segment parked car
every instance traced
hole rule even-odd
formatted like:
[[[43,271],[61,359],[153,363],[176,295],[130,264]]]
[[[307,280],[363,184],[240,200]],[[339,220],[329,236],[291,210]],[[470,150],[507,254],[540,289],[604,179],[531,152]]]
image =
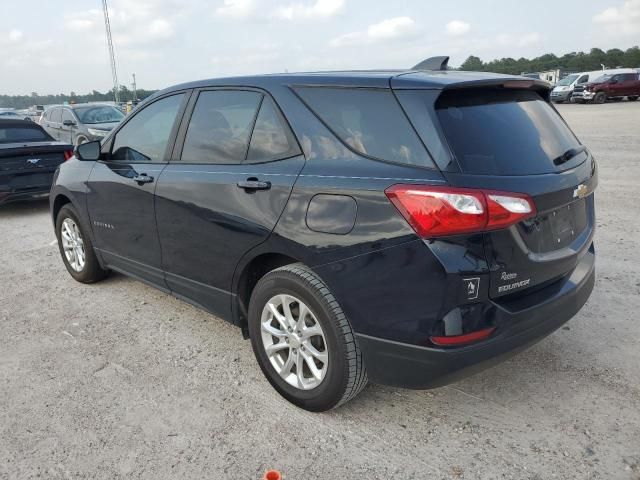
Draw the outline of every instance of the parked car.
[[[575,89],[573,96],[573,100],[578,103],[593,103],[600,104],[604,103],[609,99],[626,97],[633,102],[640,97],[640,75],[636,72],[629,73],[620,73],[612,75],[604,75],[593,81],[584,85],[581,89]]]
[[[588,299],[594,284],[594,191],[597,181],[596,161],[550,104],[547,82],[499,74],[446,71],[446,62],[427,61],[413,70],[287,74],[206,80],[169,87],[146,100],[102,141],[78,145],[75,158],[60,166],[49,202],[63,263],[72,277],[83,283],[97,282],[113,270],[129,274],[236,324],[251,341],[259,365],[272,386],[292,403],[314,412],[333,408],[356,396],[368,381],[420,390],[440,386],[488,367],[544,338],[574,316]]]
[[[604,75],[622,73],[633,73],[633,70],[628,68],[619,68],[617,69],[609,69],[572,74],[559,81],[551,93],[551,100],[556,103],[564,102],[568,103],[573,101],[573,91],[582,92],[585,84],[592,82]],[[579,98],[582,95],[578,94]]]
[[[54,172],[60,164],[72,156],[72,145],[54,141],[42,128],[33,122],[22,120],[3,119],[0,115],[0,205],[12,201],[47,195],[51,187]]]
[[[111,105],[91,104],[76,104],[70,105],[55,106],[46,110],[42,116],[41,124],[50,135],[56,139],[78,145],[89,141],[100,140],[106,136],[125,116],[119,109]]]

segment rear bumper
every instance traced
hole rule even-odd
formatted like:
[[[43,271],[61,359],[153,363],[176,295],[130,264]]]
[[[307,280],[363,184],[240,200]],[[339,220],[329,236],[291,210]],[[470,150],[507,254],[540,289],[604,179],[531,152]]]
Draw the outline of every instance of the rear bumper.
[[[563,91],[561,92],[552,92],[550,96],[552,101],[566,101],[571,99],[573,91]]]
[[[577,100],[588,101],[592,100],[595,96],[595,92],[582,91],[584,92],[574,92],[572,96],[572,99]]]
[[[8,203],[20,201],[25,200],[35,200],[41,198],[45,198],[49,195],[50,187],[45,187],[47,188],[36,189],[26,192],[9,192],[0,190],[0,205]]]
[[[43,197],[48,195],[51,189],[55,169],[43,169],[33,172],[3,172],[0,176],[0,205],[11,202]]]
[[[412,345],[360,334],[356,335],[363,354],[369,377],[375,383],[413,389],[427,389],[442,386],[485,369],[529,347],[553,332],[574,316],[586,302],[592,292],[595,281],[595,254],[588,250],[570,276],[563,279],[562,287],[556,288],[555,294],[535,304],[519,310],[516,305],[496,304],[498,324],[502,325],[490,339],[475,345],[450,349],[442,349]]]

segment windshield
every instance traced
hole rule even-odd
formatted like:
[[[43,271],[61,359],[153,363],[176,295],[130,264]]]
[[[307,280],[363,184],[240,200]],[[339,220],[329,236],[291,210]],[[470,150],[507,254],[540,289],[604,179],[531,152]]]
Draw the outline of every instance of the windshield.
[[[568,86],[572,84],[579,76],[578,74],[573,74],[564,78],[557,83],[558,86]]]
[[[559,166],[554,163],[554,159],[579,146],[579,142],[557,112],[536,92],[524,90],[476,90],[470,89],[446,92],[441,95],[436,104],[436,111],[446,137],[462,170],[468,173],[495,175],[527,175],[553,173],[573,167],[585,160],[586,154],[579,155]]]
[[[74,111],[82,124],[94,124],[115,122],[119,122],[124,116],[122,112],[116,108],[111,106],[93,106],[89,107],[85,107],[75,108]]]
[[[35,126],[14,126],[4,127],[0,126],[0,143],[28,142],[33,141],[48,141],[53,140],[45,131]]]

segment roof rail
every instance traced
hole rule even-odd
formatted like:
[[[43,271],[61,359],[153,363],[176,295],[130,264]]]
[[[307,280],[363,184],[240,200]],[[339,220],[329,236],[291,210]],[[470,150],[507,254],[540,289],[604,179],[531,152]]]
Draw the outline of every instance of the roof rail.
[[[449,56],[436,56],[425,59],[413,67],[412,66],[412,70],[429,70],[444,71],[448,69]]]

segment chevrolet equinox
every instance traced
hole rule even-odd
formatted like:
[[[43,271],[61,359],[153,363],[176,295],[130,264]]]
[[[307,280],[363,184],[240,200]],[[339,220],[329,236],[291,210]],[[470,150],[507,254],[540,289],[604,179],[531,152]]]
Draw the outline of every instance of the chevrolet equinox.
[[[103,140],[78,145],[74,156],[59,167],[49,201],[62,260],[71,276],[82,283],[97,282],[112,270],[129,275],[206,310],[240,327],[251,342],[258,363],[269,382],[284,398],[307,410],[322,411],[339,406],[357,395],[368,381],[412,389],[440,387],[496,363],[551,334],[580,310],[594,286],[594,194],[598,176],[595,160],[552,106],[548,83],[521,77],[447,70],[445,57],[437,57],[408,70],[285,74],[207,80],[179,85],[153,94]]]

